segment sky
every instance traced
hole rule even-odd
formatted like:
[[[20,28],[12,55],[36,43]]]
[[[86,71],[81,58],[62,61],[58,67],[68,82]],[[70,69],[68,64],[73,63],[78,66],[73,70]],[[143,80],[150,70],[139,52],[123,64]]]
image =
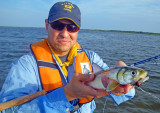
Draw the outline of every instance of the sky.
[[[152,32],[155,33],[160,33],[160,0],[67,0],[77,5],[80,9],[81,11],[82,21],[81,19],[82,23],[81,29],[89,29],[110,30],[132,31]],[[44,20],[48,17],[48,13],[52,5],[57,2],[62,1],[60,0],[0,0],[0,26],[6,26],[27,27],[45,27],[45,22]]]

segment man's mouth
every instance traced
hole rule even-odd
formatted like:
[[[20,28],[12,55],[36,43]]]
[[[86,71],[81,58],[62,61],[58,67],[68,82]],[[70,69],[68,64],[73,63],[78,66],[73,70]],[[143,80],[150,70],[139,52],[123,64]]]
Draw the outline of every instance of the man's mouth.
[[[58,42],[61,44],[66,44],[70,41],[64,40],[59,40]]]

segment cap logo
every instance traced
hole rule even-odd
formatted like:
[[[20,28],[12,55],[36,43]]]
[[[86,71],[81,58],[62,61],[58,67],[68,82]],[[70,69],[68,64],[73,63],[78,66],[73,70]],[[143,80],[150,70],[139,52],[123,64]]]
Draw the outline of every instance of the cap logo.
[[[71,9],[75,7],[71,4],[72,3],[66,2],[62,4],[60,4],[64,6],[64,10],[70,11],[71,12],[73,10]]]

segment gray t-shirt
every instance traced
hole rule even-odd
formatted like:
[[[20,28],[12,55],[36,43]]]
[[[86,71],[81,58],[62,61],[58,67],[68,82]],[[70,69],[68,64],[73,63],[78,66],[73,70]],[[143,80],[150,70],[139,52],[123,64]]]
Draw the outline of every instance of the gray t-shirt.
[[[67,61],[68,54],[64,56],[59,56],[60,60],[61,58],[62,63],[66,61]]]

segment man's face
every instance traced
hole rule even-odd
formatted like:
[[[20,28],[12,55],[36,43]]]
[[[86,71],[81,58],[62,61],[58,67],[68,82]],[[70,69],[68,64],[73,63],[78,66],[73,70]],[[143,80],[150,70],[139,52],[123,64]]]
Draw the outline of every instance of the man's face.
[[[56,30],[51,27],[51,24],[48,23],[48,20],[45,21],[46,25],[46,29],[48,33],[48,40],[50,44],[52,47],[52,48],[58,56],[63,56],[69,53],[69,52],[72,47],[76,42],[78,34],[78,30],[77,32],[68,32],[66,27],[65,25],[64,29],[60,30]],[[72,24],[74,23],[68,20],[64,19],[62,20],[58,20],[58,22],[65,24]]]

